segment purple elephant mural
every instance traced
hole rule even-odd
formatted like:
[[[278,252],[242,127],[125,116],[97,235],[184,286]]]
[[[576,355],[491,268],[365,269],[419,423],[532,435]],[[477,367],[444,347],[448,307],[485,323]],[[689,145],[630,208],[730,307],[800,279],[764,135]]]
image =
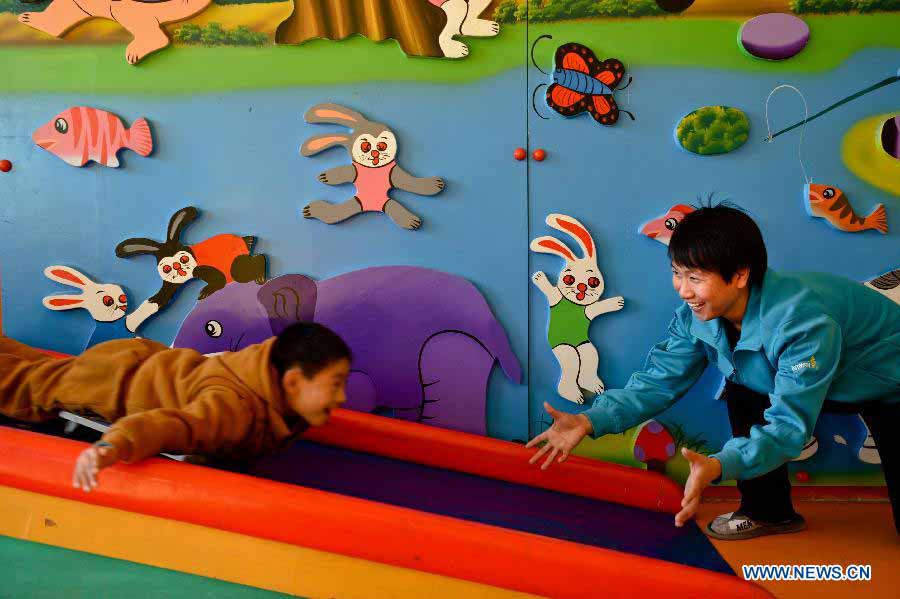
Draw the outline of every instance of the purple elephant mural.
[[[458,276],[419,267],[387,266],[355,271],[317,282],[303,275],[282,275],[263,284],[233,282],[215,294],[199,301],[183,322],[173,345],[208,353],[234,351],[269,338],[295,321],[313,321],[326,325],[343,337],[353,352],[352,371],[347,390],[349,408],[369,412],[385,413],[400,418],[478,434],[486,434],[486,389],[494,362],[498,361],[508,379],[519,384],[522,370],[505,333],[481,293],[468,281]]]

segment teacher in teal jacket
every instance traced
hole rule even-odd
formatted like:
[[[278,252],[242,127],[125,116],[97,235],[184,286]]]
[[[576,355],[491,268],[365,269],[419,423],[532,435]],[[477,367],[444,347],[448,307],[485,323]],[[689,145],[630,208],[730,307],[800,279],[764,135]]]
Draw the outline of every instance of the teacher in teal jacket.
[[[561,462],[586,434],[595,437],[624,431],[664,411],[689,390],[710,363],[725,375],[724,394],[734,435],[719,452],[707,457],[685,449],[681,450],[692,466],[676,525],[681,526],[696,513],[702,491],[712,482],[736,479],[742,498],[740,510],[717,517],[707,527],[707,533],[719,539],[736,539],[803,530],[806,522],[793,510],[786,462],[798,456],[811,437],[821,411],[859,413],[868,425],[880,454],[897,527],[900,533],[900,401],[900,307],[886,297],[854,281],[823,274],[781,274],[767,268],[767,254],[758,226],[741,210],[723,205],[700,208],[683,219],[673,234],[669,248],[674,289],[684,301],[669,326],[667,338],[652,348],[642,371],[632,375],[624,389],[612,389],[597,397],[592,407],[579,415],[563,414],[544,404],[555,420],[551,427],[528,443],[529,447],[545,443],[531,459],[532,464],[544,457],[544,469],[557,459]]]

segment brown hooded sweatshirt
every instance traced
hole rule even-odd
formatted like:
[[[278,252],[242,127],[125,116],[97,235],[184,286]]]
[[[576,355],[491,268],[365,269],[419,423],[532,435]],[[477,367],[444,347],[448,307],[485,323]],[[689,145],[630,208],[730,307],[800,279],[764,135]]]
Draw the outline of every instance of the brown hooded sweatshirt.
[[[19,420],[40,421],[54,418],[59,410],[96,414],[113,423],[102,439],[114,445],[123,461],[134,462],[161,452],[210,454],[231,457],[249,457],[268,453],[284,445],[306,428],[306,422],[286,405],[269,358],[274,338],[236,352],[206,357],[191,349],[174,349],[147,339],[116,340],[96,345],[78,356],[61,359],[53,358],[6,337],[0,337],[0,413]]]

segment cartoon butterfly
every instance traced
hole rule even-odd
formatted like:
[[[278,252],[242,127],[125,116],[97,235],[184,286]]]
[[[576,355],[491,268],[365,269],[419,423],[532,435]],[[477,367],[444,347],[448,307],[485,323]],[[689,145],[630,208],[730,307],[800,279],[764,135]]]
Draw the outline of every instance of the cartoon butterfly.
[[[572,42],[558,47],[555,56],[555,67],[552,75],[553,83],[546,89],[546,100],[548,105],[561,115],[569,117],[588,111],[597,122],[604,125],[614,125],[618,120],[620,112],[624,112],[634,121],[634,116],[630,112],[619,109],[612,95],[624,76],[625,68],[621,61],[613,58],[600,61],[591,49],[581,44]],[[532,61],[534,47],[541,38],[553,39],[551,35],[543,35],[536,40],[532,47]],[[534,95],[541,86],[538,86],[533,94],[533,105],[537,114],[534,104]],[[633,80],[629,77],[628,83],[623,89]],[[535,62],[535,67],[542,71]]]

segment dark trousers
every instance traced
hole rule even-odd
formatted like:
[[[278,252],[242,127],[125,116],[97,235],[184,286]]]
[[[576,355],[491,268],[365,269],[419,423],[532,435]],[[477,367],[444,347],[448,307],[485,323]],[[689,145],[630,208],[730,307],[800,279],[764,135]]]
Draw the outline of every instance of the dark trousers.
[[[900,534],[900,433],[900,404],[888,404],[884,402],[871,402],[852,404],[825,401],[823,412],[859,414],[868,426],[879,453],[894,517],[895,526]],[[791,488],[787,464],[783,464],[774,470],[756,478],[736,481],[741,495],[741,511],[752,518],[764,521],[778,521],[788,519],[795,515],[790,493]],[[764,412],[771,405],[768,395],[757,393],[745,387],[727,381],[723,395],[727,403],[732,432],[734,437],[748,437],[752,425],[765,425]]]

